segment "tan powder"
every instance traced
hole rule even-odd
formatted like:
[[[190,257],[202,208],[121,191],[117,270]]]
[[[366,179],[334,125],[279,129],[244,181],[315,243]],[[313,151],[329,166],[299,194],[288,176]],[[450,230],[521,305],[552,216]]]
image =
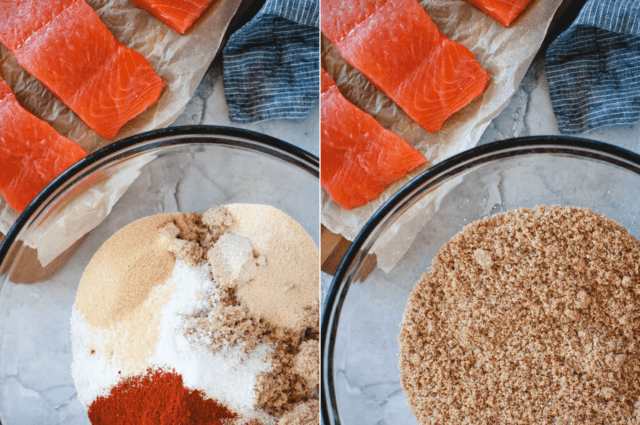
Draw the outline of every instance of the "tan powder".
[[[539,207],[532,210],[523,209],[480,220],[468,226],[440,249],[430,269],[415,286],[407,304],[399,338],[401,381],[414,415],[420,424],[530,424],[534,423],[581,424],[640,424],[640,266],[640,243],[617,222],[583,208]]]
[[[266,259],[266,265],[258,270],[256,277],[237,289],[237,295],[253,314],[273,324],[294,330],[299,329],[304,319],[304,310],[318,301],[319,269],[319,252],[313,240],[296,221],[278,209],[266,205],[244,204],[234,204],[227,207],[234,220],[228,231],[249,239],[257,257],[262,256]]]
[[[180,216],[180,214],[168,214],[143,218],[123,228],[106,241],[96,253],[85,270],[79,285],[76,301],[76,307],[86,322],[93,327],[106,329],[130,315],[149,298],[150,293],[155,287],[164,283],[173,275],[175,260],[173,254],[159,244],[159,229]]]
[[[113,364],[117,364],[122,376],[129,376],[142,372],[148,368],[148,362],[155,353],[155,348],[158,342],[160,325],[162,317],[161,312],[163,308],[169,301],[176,289],[176,285],[165,284],[154,287],[150,295],[145,302],[138,306],[127,316],[127,320],[112,322],[107,329],[94,329],[94,336],[88,346],[89,350],[95,355],[109,358]]]

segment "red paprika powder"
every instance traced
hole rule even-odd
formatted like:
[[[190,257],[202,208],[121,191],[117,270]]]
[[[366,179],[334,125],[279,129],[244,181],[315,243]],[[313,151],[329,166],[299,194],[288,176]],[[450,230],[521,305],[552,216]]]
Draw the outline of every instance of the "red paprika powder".
[[[146,374],[129,378],[112,388],[109,395],[98,397],[90,406],[88,411],[89,419],[93,425],[221,425],[220,419],[232,419],[237,418],[237,414],[230,411],[226,406],[222,405],[211,399],[207,399],[201,391],[188,389],[184,387],[182,376],[173,371],[149,370]]]

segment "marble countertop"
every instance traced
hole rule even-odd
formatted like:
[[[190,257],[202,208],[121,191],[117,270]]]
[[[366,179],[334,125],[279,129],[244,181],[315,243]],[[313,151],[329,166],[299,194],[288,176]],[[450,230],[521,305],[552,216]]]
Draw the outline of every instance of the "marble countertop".
[[[278,138],[301,148],[319,157],[319,101],[315,104],[306,118],[302,120],[273,120],[247,124],[232,122],[228,115],[228,107],[224,93],[222,69],[222,62],[221,57],[214,62],[197,88],[193,97],[187,105],[183,114],[171,126],[190,125],[217,125],[241,128],[258,132]]]
[[[494,119],[486,130],[478,144],[480,145],[515,137],[545,135],[559,135],[557,121],[552,108],[543,57],[540,53],[532,64],[512,98],[510,103],[500,115]],[[618,126],[604,127],[576,136],[610,143],[640,154],[640,122],[630,126]]]

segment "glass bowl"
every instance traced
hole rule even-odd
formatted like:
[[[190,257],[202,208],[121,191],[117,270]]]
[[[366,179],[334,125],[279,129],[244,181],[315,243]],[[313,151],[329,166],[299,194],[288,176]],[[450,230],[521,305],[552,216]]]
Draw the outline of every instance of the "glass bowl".
[[[587,207],[619,222],[637,237],[640,233],[640,156],[626,150],[602,143],[567,137],[530,137],[499,142],[475,148],[440,163],[418,176],[384,204],[365,225],[345,256],[334,278],[323,309],[321,342],[322,398],[322,417],[325,425],[357,425],[361,424],[408,425],[417,423],[410,410],[399,380],[399,351],[398,336],[406,303],[415,283],[427,270],[440,247],[468,224],[483,217],[523,207],[531,208],[540,205],[562,205]],[[368,274],[370,252],[382,241],[386,243],[385,254],[393,256],[394,248],[401,253],[409,247],[398,263],[387,274],[379,268]],[[409,232],[397,231],[402,222],[412,225]]]
[[[87,414],[78,400],[70,371],[71,360],[70,317],[80,277],[95,252],[116,231],[139,218],[160,213],[204,211],[214,205],[233,203],[259,203],[271,205],[293,216],[319,245],[319,165],[316,157],[285,142],[253,132],[223,127],[192,126],[166,129],[143,134],[115,143],[88,156],[56,179],[31,203],[8,233],[0,248],[0,311],[0,418],[3,425],[63,425],[90,424]],[[78,237],[78,229],[86,227],[94,215],[106,214],[104,198],[124,192],[104,221],[43,269],[35,257],[48,249],[43,242],[37,252],[27,245],[43,230],[56,229],[57,234],[39,240],[52,241]],[[87,203],[92,198],[95,211],[82,209]]]

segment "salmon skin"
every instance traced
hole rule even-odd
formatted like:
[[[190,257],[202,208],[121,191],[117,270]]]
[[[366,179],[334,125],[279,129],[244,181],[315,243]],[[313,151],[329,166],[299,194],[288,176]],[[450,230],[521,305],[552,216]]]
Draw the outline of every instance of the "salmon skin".
[[[385,187],[426,161],[424,156],[400,137],[380,125],[374,118],[351,103],[342,95],[335,83],[326,72],[321,70],[321,184],[335,202],[347,209],[352,209],[378,197]]]
[[[183,34],[202,14],[213,0],[131,0],[134,5],[150,13],[158,19],[168,25],[178,33]]]
[[[492,17],[504,26],[509,26],[528,6],[533,0],[466,0],[470,3]]]
[[[44,84],[46,88],[62,101],[96,132],[106,139],[112,139],[125,123],[142,112],[157,100],[164,86],[164,82],[142,55],[124,46],[116,40],[91,7],[83,0],[1,0],[0,5],[0,40],[11,52],[28,72]]]
[[[86,151],[72,141],[56,132],[54,128],[32,114],[21,106],[7,83],[0,78],[0,193],[11,207],[21,213],[35,197],[54,179],[72,165],[87,155]]]
[[[322,0],[321,25],[323,32],[352,66],[359,70],[381,91],[394,101],[417,123],[430,132],[438,131],[446,119],[469,103],[483,92],[490,77],[467,48],[447,38],[436,26],[416,0]]]

